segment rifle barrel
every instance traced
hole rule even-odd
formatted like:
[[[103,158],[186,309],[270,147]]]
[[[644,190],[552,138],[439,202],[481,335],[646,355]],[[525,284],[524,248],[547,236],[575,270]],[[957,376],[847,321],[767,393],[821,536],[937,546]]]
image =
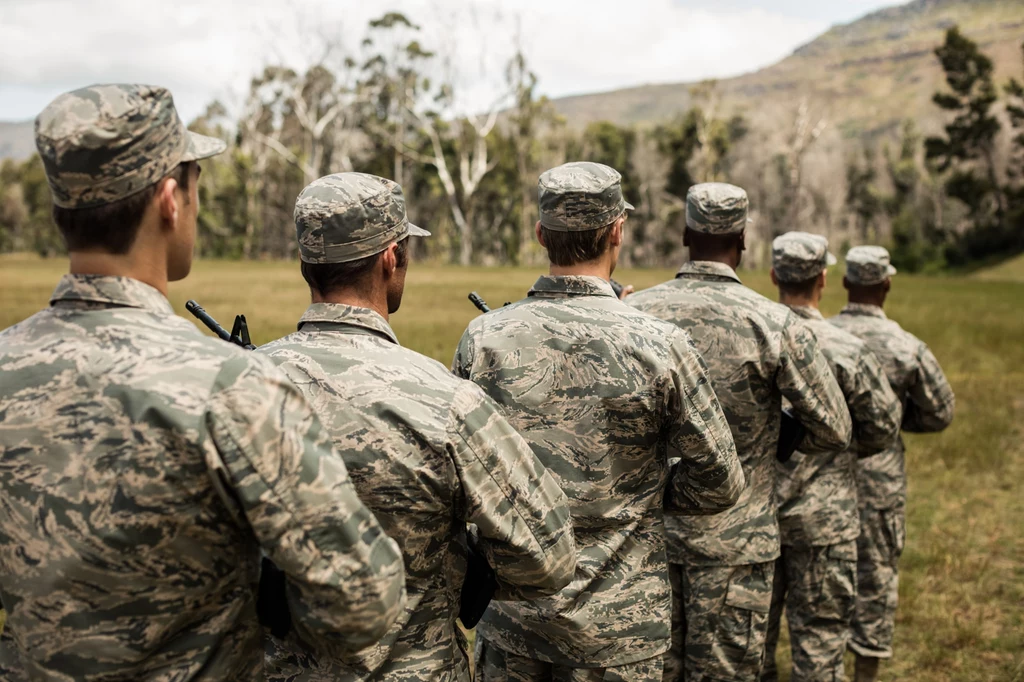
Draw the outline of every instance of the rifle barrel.
[[[474,291],[469,294],[468,298],[481,312],[486,313],[490,312],[491,310],[484,300]]]
[[[232,342],[232,335],[223,327],[194,300],[188,300],[185,306],[187,311],[199,320],[220,338],[225,341]]]

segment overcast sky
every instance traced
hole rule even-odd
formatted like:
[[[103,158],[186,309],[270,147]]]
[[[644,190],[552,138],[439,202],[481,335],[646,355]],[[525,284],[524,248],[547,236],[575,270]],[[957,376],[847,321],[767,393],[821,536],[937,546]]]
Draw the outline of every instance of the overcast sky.
[[[170,87],[185,119],[193,118],[215,97],[234,107],[241,99],[249,78],[268,62],[285,62],[300,68],[310,58],[325,32],[342,37],[344,43],[357,51],[368,20],[390,10],[402,11],[421,26],[425,45],[456,57],[465,108],[486,107],[502,77],[503,64],[518,39],[539,79],[541,92],[555,97],[647,83],[688,81],[735,75],[771,64],[836,23],[843,23],[900,0],[392,0],[178,0],[166,3],[135,0],[0,0],[0,120],[30,120],[59,92],[95,82],[136,81]]]

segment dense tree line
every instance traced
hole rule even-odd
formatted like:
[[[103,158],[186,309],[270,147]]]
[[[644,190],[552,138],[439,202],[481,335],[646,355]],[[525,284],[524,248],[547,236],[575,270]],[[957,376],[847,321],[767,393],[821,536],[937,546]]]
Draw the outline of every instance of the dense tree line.
[[[943,135],[924,138],[911,120],[892,141],[829,136],[829,121],[806,100],[793,102],[786,129],[759,130],[746,116],[723,112],[713,81],[694,87],[691,110],[654,127],[626,127],[603,121],[577,131],[560,118],[549,101],[537,95],[537,81],[520,50],[507,61],[492,106],[471,117],[459,111],[451,63],[422,42],[419,27],[403,14],[389,13],[370,23],[358,54],[327,44],[320,59],[304,72],[270,65],[252,80],[240,111],[232,113],[215,101],[191,128],[229,140],[229,152],[203,165],[199,252],[217,258],[291,258],[294,254],[292,201],[304,185],[325,173],[358,170],[394,178],[406,188],[412,220],[430,227],[437,237],[417,244],[421,257],[462,264],[532,264],[541,255],[533,237],[536,181],[540,171],[568,160],[585,159],[607,163],[623,172],[625,197],[638,208],[629,221],[624,261],[633,265],[665,265],[681,258],[685,194],[694,182],[727,180],[745,187],[751,195],[750,261],[764,265],[773,236],[797,228],[830,235],[836,249],[862,242],[888,243],[899,266],[912,271],[939,269],[1024,252],[1024,86],[1015,78],[1001,85],[994,81],[992,61],[954,27],[936,52],[949,86],[933,100],[949,117]],[[0,250],[58,254],[63,246],[49,219],[49,196],[41,163],[35,158],[0,164]],[[845,172],[828,172],[822,161],[846,157]]]

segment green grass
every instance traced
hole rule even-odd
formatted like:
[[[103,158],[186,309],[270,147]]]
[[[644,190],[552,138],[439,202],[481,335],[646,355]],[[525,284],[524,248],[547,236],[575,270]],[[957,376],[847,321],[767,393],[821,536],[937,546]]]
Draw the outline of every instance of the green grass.
[[[930,344],[948,374],[957,394],[957,417],[952,427],[939,435],[907,436],[910,485],[908,544],[903,563],[895,659],[883,667],[882,680],[955,681],[1024,680],[1024,392],[1024,260],[1019,259],[968,278],[930,278],[898,275],[888,309],[891,316]],[[465,324],[477,313],[464,296],[473,288],[493,305],[520,298],[538,274],[536,270],[437,267],[412,264],[403,308],[392,319],[402,343],[448,364]],[[256,344],[290,333],[308,302],[296,263],[231,263],[199,262],[189,280],[171,286],[170,298],[181,314],[186,298],[195,298],[226,325],[238,311],[246,313]],[[44,261],[20,256],[0,258],[0,328],[17,322],[43,306],[65,266],[61,261]],[[643,288],[672,276],[670,271],[621,271],[616,278]],[[742,273],[745,282],[767,295],[773,295],[766,273]],[[829,288],[823,307],[827,316],[838,311],[844,302],[840,288]]]

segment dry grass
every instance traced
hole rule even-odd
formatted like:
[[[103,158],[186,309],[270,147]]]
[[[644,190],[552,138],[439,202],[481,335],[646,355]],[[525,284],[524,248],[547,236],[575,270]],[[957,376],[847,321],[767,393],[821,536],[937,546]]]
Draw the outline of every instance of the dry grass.
[[[904,559],[895,659],[883,669],[882,680],[955,681],[1024,680],[1024,406],[1024,260],[968,279],[897,277],[889,313],[930,344],[950,377],[958,399],[956,423],[946,432],[932,436],[908,436],[908,466],[910,485],[908,544]],[[447,364],[464,327],[476,313],[464,296],[474,288],[494,306],[520,297],[536,277],[536,271],[509,269],[460,269],[412,265],[404,308],[392,320],[402,342]],[[290,332],[307,303],[296,263],[201,263],[187,281],[171,286],[171,300],[180,313],[187,298],[196,298],[226,325],[236,311],[246,313],[257,344]],[[11,325],[44,305],[65,264],[22,257],[0,257],[0,327]],[[670,271],[636,271],[617,274],[617,278],[643,288],[670,277]],[[765,273],[745,273],[744,281],[765,293],[772,293]],[[836,313],[842,304],[842,291],[831,288],[824,304],[826,314]]]

